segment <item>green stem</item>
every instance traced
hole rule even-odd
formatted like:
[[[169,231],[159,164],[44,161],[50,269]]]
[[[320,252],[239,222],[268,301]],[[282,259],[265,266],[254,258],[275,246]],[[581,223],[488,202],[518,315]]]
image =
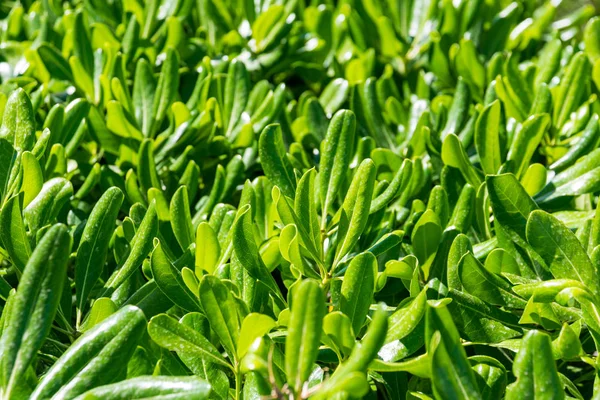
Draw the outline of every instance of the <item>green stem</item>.
[[[235,399],[238,400],[242,400],[242,374],[238,365],[235,370]]]

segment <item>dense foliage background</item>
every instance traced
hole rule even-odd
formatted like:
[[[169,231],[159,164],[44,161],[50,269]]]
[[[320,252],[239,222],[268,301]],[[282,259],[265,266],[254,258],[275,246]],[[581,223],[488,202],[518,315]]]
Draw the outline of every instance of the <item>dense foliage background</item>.
[[[591,1],[421,0],[81,0],[0,1],[0,399],[252,399],[256,398],[373,399],[600,399],[598,351],[600,344],[600,100],[600,20]]]

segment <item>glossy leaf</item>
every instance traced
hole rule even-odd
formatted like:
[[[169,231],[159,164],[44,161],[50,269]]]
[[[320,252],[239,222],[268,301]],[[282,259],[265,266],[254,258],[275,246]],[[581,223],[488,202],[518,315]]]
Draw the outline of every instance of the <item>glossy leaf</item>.
[[[4,395],[10,398],[12,393],[24,382],[25,375],[35,356],[49,333],[58,308],[63,286],[65,281],[68,257],[71,249],[71,238],[65,226],[57,223],[49,229],[31,255],[26,265],[16,294],[12,300],[10,313],[7,317],[0,342],[1,364],[2,369],[1,382]]]
[[[565,397],[552,355],[551,341],[548,335],[539,331],[531,330],[524,338],[513,365],[513,372],[517,379],[517,381],[507,387],[506,399],[524,399],[545,398],[560,399]]]
[[[133,306],[126,306],[101,322],[83,334],[56,362],[46,374],[32,395],[32,399],[75,397],[94,387],[110,383],[123,378],[126,371],[127,362],[132,355],[146,327],[146,320],[141,310]]]
[[[290,319],[288,327],[289,331],[286,341],[286,356],[285,370],[289,381],[294,391],[299,392],[312,371],[313,364],[316,359],[319,346],[324,314],[324,294],[318,283],[312,280],[304,280],[295,288]]]

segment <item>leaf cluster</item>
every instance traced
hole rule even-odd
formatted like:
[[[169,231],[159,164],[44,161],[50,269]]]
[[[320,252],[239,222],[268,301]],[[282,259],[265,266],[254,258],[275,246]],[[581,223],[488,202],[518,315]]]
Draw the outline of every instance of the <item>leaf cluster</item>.
[[[0,3],[0,400],[18,399],[533,399],[600,398],[600,20],[592,3],[571,1],[443,0],[198,0],[20,0]]]

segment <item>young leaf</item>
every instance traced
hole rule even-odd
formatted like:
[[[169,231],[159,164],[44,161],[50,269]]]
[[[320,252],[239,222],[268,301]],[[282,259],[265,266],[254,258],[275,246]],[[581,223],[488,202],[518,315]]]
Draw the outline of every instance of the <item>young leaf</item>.
[[[311,169],[302,176],[298,183],[294,205],[294,210],[299,222],[302,224],[304,229],[313,243],[314,248],[321,248],[321,230],[319,224],[317,210],[317,204],[314,191],[315,185],[315,179],[316,173],[314,169]]]
[[[198,225],[196,232],[195,269],[196,274],[199,278],[203,273],[205,271],[212,274],[218,266],[219,257],[221,252],[217,235],[209,223],[203,222]]]

